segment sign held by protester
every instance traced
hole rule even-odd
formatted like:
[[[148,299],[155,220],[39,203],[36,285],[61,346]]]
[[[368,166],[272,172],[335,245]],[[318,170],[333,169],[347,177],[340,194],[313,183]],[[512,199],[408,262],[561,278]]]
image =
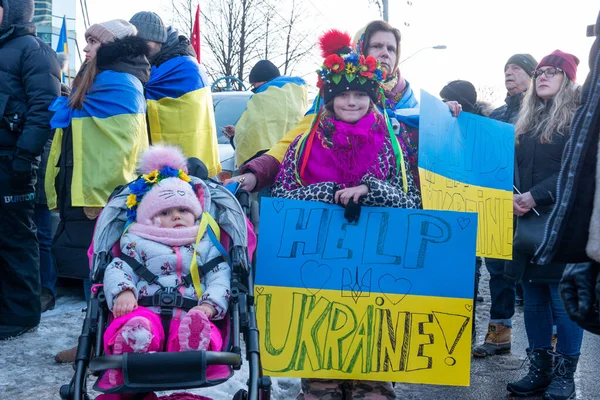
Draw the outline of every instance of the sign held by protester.
[[[261,230],[258,246],[255,291],[262,366],[269,375],[278,376],[333,379],[354,379],[451,385],[470,385],[471,336],[477,215],[470,213],[363,207],[359,221],[350,224],[343,216],[344,210],[340,206],[316,202],[263,198],[261,208]]]
[[[421,97],[419,136],[419,168],[423,205],[425,209],[470,212],[478,212],[477,256],[501,259],[512,259],[513,221],[514,126],[509,124],[464,112],[457,118],[452,117],[447,105],[422,90]]]

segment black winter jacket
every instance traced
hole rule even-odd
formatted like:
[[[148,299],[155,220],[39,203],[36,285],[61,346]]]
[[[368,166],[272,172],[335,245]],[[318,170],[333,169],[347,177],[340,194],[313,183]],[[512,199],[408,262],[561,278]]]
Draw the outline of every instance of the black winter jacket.
[[[52,135],[50,125],[51,113],[48,109],[53,100],[60,95],[60,67],[56,55],[49,46],[35,36],[36,32],[35,26],[29,22],[19,25],[14,25],[7,30],[0,32],[0,154],[13,155],[17,151],[25,158],[32,158],[40,155],[47,141]]]
[[[176,57],[183,56],[190,56],[196,58],[196,54],[188,39],[182,35],[178,35],[177,31],[170,29],[167,43],[164,44],[160,52],[156,55],[152,61],[152,65],[157,67],[166,62]]]
[[[494,110],[489,116],[489,118],[512,124],[515,124],[518,119],[520,111],[521,105],[522,100],[524,96],[524,92],[516,95],[506,97],[504,105]]]

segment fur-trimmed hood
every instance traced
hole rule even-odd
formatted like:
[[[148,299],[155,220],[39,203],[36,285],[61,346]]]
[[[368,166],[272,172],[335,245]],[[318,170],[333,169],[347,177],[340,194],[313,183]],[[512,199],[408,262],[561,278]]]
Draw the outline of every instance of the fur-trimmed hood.
[[[144,84],[148,81],[150,74],[150,65],[148,61],[150,50],[146,41],[140,38],[133,36],[128,37],[104,44],[97,50],[96,63],[99,71],[110,70],[121,72],[129,73],[135,76]]]

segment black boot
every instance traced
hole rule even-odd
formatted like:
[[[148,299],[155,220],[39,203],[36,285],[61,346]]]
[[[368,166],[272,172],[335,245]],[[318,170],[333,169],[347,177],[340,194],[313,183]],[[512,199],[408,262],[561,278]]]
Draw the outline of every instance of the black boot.
[[[528,374],[518,381],[509,383],[507,386],[508,391],[518,396],[530,396],[534,394],[544,392],[552,382],[552,355],[550,354],[551,348],[546,349],[537,349],[529,354],[530,365]]]
[[[544,400],[570,400],[575,398],[575,391],[574,374],[577,367],[579,356],[565,356],[557,353],[553,374],[552,381],[544,396]]]

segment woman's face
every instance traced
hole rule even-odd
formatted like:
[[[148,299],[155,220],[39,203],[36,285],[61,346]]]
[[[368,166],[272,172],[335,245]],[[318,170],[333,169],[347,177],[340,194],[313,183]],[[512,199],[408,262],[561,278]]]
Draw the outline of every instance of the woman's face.
[[[554,97],[559,91],[565,77],[564,72],[556,68],[552,67],[544,66],[534,72],[536,89],[536,92],[539,97],[544,100],[548,100]]]
[[[86,41],[87,41],[87,44],[83,50],[86,55],[85,56],[85,60],[88,61],[95,58],[97,53],[97,51],[101,44],[97,39],[91,36],[89,36]]]
[[[334,98],[333,105],[334,114],[338,120],[349,123],[353,123],[356,122],[366,115],[369,109],[371,101],[370,98],[366,92],[352,90],[341,93]]]
[[[398,48],[396,39],[393,33],[384,31],[378,31],[372,34],[366,51],[366,55],[375,57],[380,62],[382,67],[385,68],[388,75],[392,73],[397,60]]]

